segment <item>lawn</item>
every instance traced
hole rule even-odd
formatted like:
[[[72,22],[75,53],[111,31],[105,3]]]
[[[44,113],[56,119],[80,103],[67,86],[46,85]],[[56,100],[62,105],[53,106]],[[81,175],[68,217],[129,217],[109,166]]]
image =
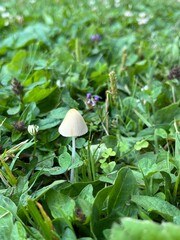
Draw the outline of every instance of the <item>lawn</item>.
[[[0,7],[0,153],[0,240],[155,240],[173,240],[180,239],[180,71],[180,0],[87,0],[1,0]]]

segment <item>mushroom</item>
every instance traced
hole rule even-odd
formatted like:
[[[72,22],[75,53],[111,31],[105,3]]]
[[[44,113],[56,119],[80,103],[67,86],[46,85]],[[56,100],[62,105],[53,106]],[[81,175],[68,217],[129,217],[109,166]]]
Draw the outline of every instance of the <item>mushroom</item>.
[[[74,163],[75,159],[75,138],[79,136],[81,136],[87,133],[88,131],[87,125],[86,124],[83,118],[79,112],[75,109],[70,109],[65,116],[65,117],[60,126],[58,130],[61,135],[65,137],[72,137],[72,164]],[[70,180],[73,184],[74,180],[74,169],[71,169],[70,178]]]

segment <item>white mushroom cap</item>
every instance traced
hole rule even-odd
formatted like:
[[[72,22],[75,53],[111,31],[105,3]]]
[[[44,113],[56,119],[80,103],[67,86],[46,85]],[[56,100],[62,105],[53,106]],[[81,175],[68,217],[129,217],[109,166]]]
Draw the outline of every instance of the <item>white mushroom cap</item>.
[[[70,109],[65,116],[64,120],[62,121],[61,125],[60,125],[58,130],[61,135],[65,137],[76,137],[81,136],[87,133],[88,131],[87,125],[86,124],[83,118],[79,112],[75,109]]]

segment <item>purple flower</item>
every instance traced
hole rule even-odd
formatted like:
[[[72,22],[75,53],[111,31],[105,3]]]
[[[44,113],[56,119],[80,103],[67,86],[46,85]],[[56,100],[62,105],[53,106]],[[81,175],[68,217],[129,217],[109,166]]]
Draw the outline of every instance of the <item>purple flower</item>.
[[[91,41],[94,42],[96,41],[96,35],[92,35],[91,37]]]
[[[91,37],[91,41],[94,42],[99,42],[101,40],[101,36],[98,34],[93,35]]]
[[[94,101],[96,101],[96,102],[100,100],[100,96],[96,95],[94,97]]]
[[[92,95],[91,93],[87,93],[86,97],[88,98],[86,99],[91,99]]]
[[[97,103],[100,99],[101,97],[97,95],[92,95],[91,93],[87,93],[86,96],[86,105],[90,108],[91,108],[95,107]]]

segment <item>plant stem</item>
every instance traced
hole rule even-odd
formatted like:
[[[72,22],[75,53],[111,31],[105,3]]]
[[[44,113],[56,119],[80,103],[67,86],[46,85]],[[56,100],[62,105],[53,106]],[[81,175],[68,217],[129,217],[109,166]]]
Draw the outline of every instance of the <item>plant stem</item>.
[[[106,124],[105,122],[106,126],[105,130],[106,128],[106,134],[109,135],[109,123],[107,122],[109,122],[108,118],[109,112],[109,91],[106,91],[106,95],[105,108],[105,112]]]
[[[175,91],[175,89],[173,85],[171,87],[172,92],[173,102],[174,104],[176,102]]]
[[[37,142],[36,135],[32,138],[34,138],[34,148],[33,157],[34,157],[36,152]]]
[[[72,166],[74,164],[75,160],[75,137],[72,137]],[[70,172],[70,182],[73,183],[74,183],[75,179],[74,172],[74,168],[72,168]]]
[[[36,155],[36,153],[37,141],[36,136],[33,136],[34,143],[34,147],[32,155],[32,159],[34,159]]]
[[[90,146],[90,141],[88,141],[88,152],[89,158],[90,170],[90,174],[88,174],[92,177],[90,179],[94,181],[95,181],[96,175],[95,171],[95,167],[94,158],[92,156]]]
[[[178,189],[180,181],[180,172],[179,170],[178,174],[175,184],[173,192],[173,196],[174,204],[176,202]]]
[[[78,37],[75,41],[75,53],[77,62],[80,62],[80,58],[81,52],[80,45]]]

